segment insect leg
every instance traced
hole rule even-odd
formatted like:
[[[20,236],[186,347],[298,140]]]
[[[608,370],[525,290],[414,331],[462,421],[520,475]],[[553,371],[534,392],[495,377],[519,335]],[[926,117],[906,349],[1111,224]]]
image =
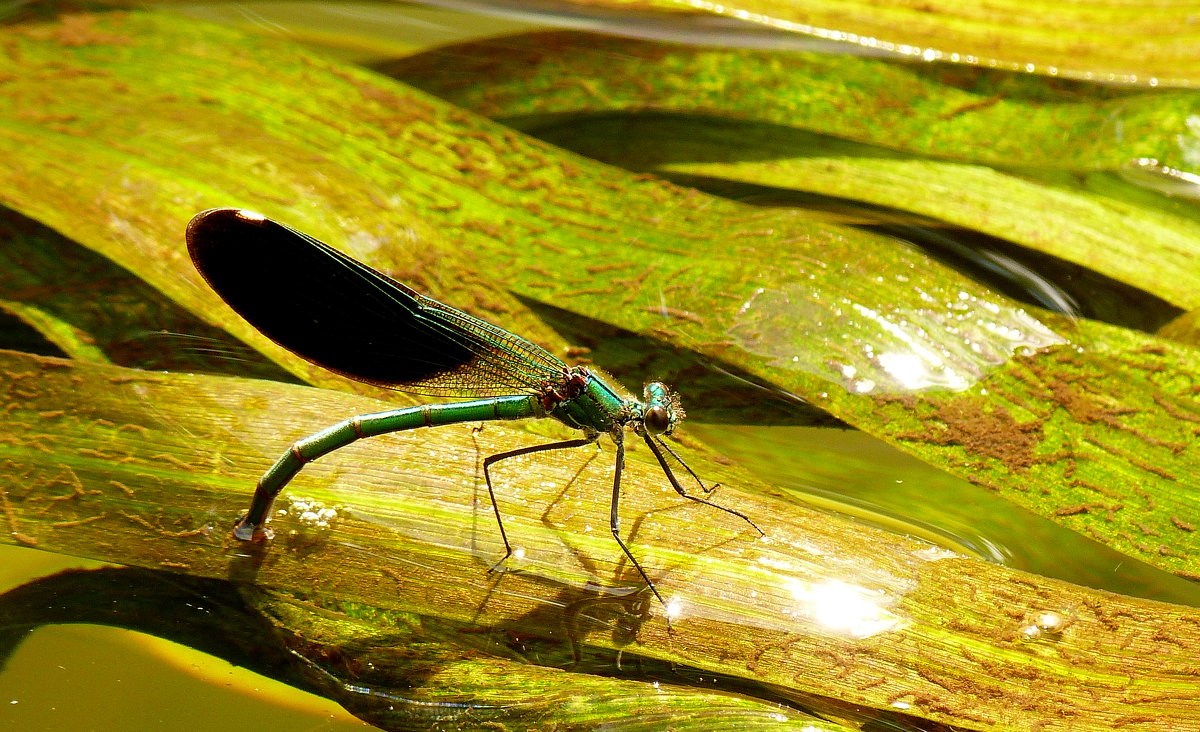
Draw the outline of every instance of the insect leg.
[[[505,555],[492,567],[492,571],[510,557],[513,552],[506,535],[490,475],[490,467],[496,463],[513,457],[547,451],[580,447],[594,443],[596,438],[590,437],[520,448],[492,455],[485,459],[483,465],[485,480],[500,532],[506,551]]]
[[[624,451],[623,440],[614,434],[614,440],[616,444],[616,456],[613,489],[610,513],[610,526],[613,537],[657,599],[666,607],[665,602],[652,581],[621,538],[619,532],[620,519],[619,514],[620,486],[624,460]]]
[[[695,496],[689,495],[681,485],[668,464],[662,451],[650,435],[642,435],[645,441],[652,451],[672,486],[680,495],[688,499],[726,512],[741,518],[751,525],[761,536],[766,534],[748,517],[742,513]],[[694,472],[675,454],[675,456],[694,477]]]

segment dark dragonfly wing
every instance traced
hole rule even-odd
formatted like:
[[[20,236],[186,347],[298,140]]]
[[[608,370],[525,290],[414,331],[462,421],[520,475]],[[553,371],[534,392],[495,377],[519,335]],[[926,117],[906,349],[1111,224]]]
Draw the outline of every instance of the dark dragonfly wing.
[[[429,298],[305,234],[255,213],[237,209],[212,209],[196,215],[187,227],[188,250],[196,267],[214,291],[241,316],[272,341],[311,362],[349,378],[415,393],[452,396],[495,396],[538,392],[540,384],[560,378],[564,364],[545,350],[509,332]]]

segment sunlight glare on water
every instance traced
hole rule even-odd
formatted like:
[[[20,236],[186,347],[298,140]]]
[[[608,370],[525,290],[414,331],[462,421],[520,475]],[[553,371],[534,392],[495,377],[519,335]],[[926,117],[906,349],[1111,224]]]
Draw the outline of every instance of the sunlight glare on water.
[[[772,359],[772,366],[805,371],[837,383],[851,393],[909,393],[935,389],[964,390],[1015,354],[1036,351],[1068,342],[1018,306],[995,303],[967,292],[941,294],[919,293],[926,307],[898,307],[885,303],[867,303],[828,293],[811,284],[790,283],[778,289],[759,289],[743,303],[727,333],[746,351]]]
[[[1189,114],[1179,122],[1174,139],[1177,148],[1172,156],[1173,160],[1161,160],[1155,157],[1141,157],[1130,160],[1118,172],[1121,178],[1132,184],[1176,198],[1200,199],[1200,143],[1200,114]],[[1119,114],[1109,124],[1111,134],[1119,140],[1125,136],[1124,123]]]
[[[794,616],[807,619],[817,625],[825,632],[855,639],[864,639],[884,632],[902,629],[910,623],[884,607],[896,599],[883,592],[838,580],[829,580],[813,583],[794,580],[789,583],[790,591],[797,604],[794,609]]]

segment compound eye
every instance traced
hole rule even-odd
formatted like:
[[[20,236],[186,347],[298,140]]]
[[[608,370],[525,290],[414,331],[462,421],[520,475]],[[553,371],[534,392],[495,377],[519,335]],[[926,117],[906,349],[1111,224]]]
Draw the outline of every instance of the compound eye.
[[[671,425],[670,415],[667,409],[662,406],[655,406],[646,410],[643,417],[643,422],[647,430],[654,434],[660,434],[668,430]]]

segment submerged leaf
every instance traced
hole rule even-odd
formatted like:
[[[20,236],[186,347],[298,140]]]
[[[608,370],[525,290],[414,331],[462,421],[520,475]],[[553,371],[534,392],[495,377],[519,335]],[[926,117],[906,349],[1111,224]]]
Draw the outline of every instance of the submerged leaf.
[[[919,1],[771,0],[561,0],[562,7],[581,6],[589,10],[608,9],[629,13],[664,10],[673,13],[710,13],[830,42],[916,57],[1109,82],[1190,86],[1200,85],[1200,69],[1193,53],[1199,33],[1195,30],[1196,4],[1187,0],[1169,3],[1131,3],[1109,0],[1086,0],[1064,4],[1047,0],[996,0],[985,3],[965,3],[952,0]],[[712,29],[712,40],[737,33],[737,28],[728,26]],[[777,38],[774,44],[785,47],[787,41]],[[772,39],[756,38],[759,45]]]
[[[279,539],[265,546],[231,541],[227,532],[260,472],[294,437],[327,425],[331,415],[371,411],[384,405],[359,397],[271,382],[144,372],[7,353],[0,355],[0,389],[14,406],[0,429],[0,499],[7,541],[129,565],[256,584],[516,634],[531,634],[585,647],[623,650],[626,663],[640,656],[974,729],[1102,730],[1117,725],[1164,731],[1196,722],[1195,648],[1200,644],[1200,611],[1095,592],[964,558],[934,547],[769,497],[765,485],[755,494],[725,488],[719,500],[752,514],[768,534],[764,540],[702,506],[682,505],[644,450],[631,452],[622,510],[635,551],[679,609],[671,632],[606,533],[585,528],[607,514],[610,464],[590,465],[580,454],[545,456],[521,466],[519,484],[499,470],[506,525],[526,556],[499,576],[485,572],[501,548],[488,509],[477,502],[479,456],[531,440],[510,425],[412,430],[332,455],[305,470],[284,497],[291,508],[274,520]],[[732,485],[755,487],[753,478],[685,449],[696,470]],[[324,527],[303,513],[318,501],[337,516]]]
[[[902,210],[990,235],[1073,262],[1153,294],[1184,310],[1200,306],[1200,226],[1194,206],[1182,201],[1174,202],[1175,211],[1163,211],[1129,201],[1134,186],[1107,178],[1103,192],[1091,189],[1105,173],[1089,173],[1081,180],[1069,173],[1027,170],[1017,174],[978,165],[906,157],[892,151],[778,127],[682,117],[638,116],[589,120],[535,131],[540,138],[621,167],[650,172],[732,180],[783,189],[794,189]]]
[[[791,127],[929,157],[1010,167],[1098,170],[1140,169],[1147,165],[1195,173],[1195,116],[1200,99],[1194,91],[1099,90],[1094,86],[1051,83],[1034,77],[858,57],[667,44],[578,33],[555,32],[520,35],[454,45],[380,65],[383,71],[463,107],[526,128],[566,114],[597,112],[663,112],[719,117]]]

